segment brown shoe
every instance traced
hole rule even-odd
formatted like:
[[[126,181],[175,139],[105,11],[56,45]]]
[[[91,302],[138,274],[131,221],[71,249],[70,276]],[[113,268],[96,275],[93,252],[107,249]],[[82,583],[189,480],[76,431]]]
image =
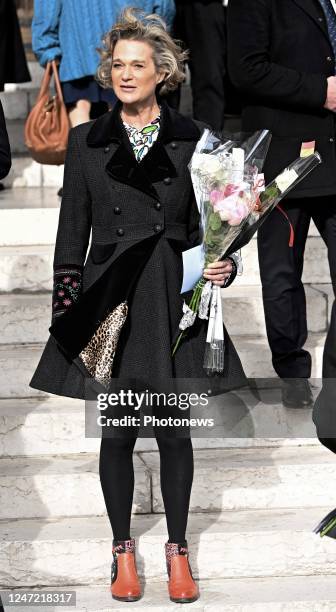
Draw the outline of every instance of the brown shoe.
[[[119,541],[114,540],[112,549],[113,559],[111,567],[111,586],[110,588],[113,598],[117,600],[130,602],[139,600],[141,597],[141,587],[137,573],[135,555],[135,539],[129,539],[131,540]]]
[[[193,578],[188,557],[189,555],[187,541],[183,543],[173,543],[167,542],[165,545],[166,560],[168,577],[169,577],[168,588],[170,600],[176,603],[190,603],[195,601],[200,597],[198,587]]]

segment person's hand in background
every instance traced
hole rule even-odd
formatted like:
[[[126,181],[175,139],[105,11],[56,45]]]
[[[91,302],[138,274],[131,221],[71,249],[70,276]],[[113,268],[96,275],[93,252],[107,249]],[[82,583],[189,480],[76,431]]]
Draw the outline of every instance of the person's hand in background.
[[[331,76],[327,78],[328,84],[327,96],[326,101],[324,107],[329,110],[333,112],[336,112],[336,76]]]

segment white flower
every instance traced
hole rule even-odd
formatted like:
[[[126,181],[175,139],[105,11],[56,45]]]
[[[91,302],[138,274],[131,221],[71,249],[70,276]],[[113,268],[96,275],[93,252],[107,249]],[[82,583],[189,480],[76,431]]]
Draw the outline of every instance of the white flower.
[[[199,153],[201,154],[194,154],[192,164],[192,169],[197,170],[203,173],[210,174],[214,174],[221,169],[221,164],[217,156],[209,155],[210,154],[205,154]]]

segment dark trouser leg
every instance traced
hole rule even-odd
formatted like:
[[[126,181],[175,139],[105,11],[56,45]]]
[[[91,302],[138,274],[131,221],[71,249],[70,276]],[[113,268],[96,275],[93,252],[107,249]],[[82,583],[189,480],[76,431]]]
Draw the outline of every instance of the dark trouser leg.
[[[193,460],[193,449],[190,437],[178,437],[174,435],[173,427],[169,427],[166,432],[155,433],[160,454],[160,473],[161,491],[165,509],[169,539],[170,542],[184,542],[185,539],[188,517],[190,497],[192,487],[194,467]],[[180,416],[187,417],[186,413]]]
[[[333,288],[334,296],[336,295],[336,196],[320,197],[316,209],[311,212],[316,225],[328,249],[328,257],[330,270],[331,280]],[[336,378],[336,307],[334,298],[330,324],[325,344],[323,356],[323,378]]]
[[[310,221],[310,214],[305,209],[305,200],[287,200],[281,205],[288,215],[294,228],[295,234],[294,246],[289,248],[289,224],[285,217],[276,208],[260,228],[258,235],[258,252],[267,335],[272,354],[272,363],[277,374],[282,378],[309,378],[311,374],[311,356],[303,347],[307,338],[306,303],[304,288],[301,279],[302,274],[304,250]]]
[[[222,129],[224,120],[225,98],[224,84],[225,76],[226,37],[225,11],[221,0],[183,0],[177,3],[177,33],[185,42],[187,47],[190,51],[190,57],[189,64],[191,76],[191,84],[193,96],[193,110],[194,118],[208,123],[215,129]]]
[[[134,487],[133,451],[135,444],[137,438],[116,438],[102,437],[101,442],[99,464],[99,471],[101,484],[106,507],[113,534],[114,540],[126,540],[130,539],[130,529],[131,515]]]

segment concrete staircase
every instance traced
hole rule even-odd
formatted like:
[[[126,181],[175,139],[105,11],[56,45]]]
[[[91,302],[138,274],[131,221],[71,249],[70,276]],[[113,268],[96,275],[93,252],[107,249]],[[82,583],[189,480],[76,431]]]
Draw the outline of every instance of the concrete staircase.
[[[35,81],[28,87],[13,88],[2,95],[14,152],[13,169],[5,185],[13,187],[0,193],[0,453],[0,522],[3,534],[0,555],[0,586],[4,588],[64,588],[77,590],[76,611],[106,612],[110,609],[168,611],[174,606],[167,598],[163,546],[167,537],[159,481],[159,458],[155,441],[148,437],[137,440],[134,460],[136,484],[133,505],[133,534],[137,538],[139,572],[146,582],[144,599],[135,604],[112,602],[108,589],[111,554],[111,534],[98,477],[99,438],[88,435],[82,401],[50,396],[27,387],[47,337],[50,320],[52,261],[59,206],[57,190],[62,180],[62,168],[42,167],[30,161],[23,147],[22,130],[24,118],[36,94],[39,70],[34,66]],[[224,417],[225,425],[217,437],[200,438],[194,430],[195,475],[187,534],[194,576],[200,580],[202,597],[189,608],[210,612],[253,612],[336,611],[336,548],[333,540],[318,537],[311,531],[324,514],[334,506],[336,478],[333,455],[316,441],[310,410],[283,410],[278,388],[260,389],[258,398],[246,391],[234,396],[232,403],[224,406],[223,398],[214,398],[212,408]],[[249,376],[265,378],[273,374],[265,334],[255,239],[244,251],[244,273],[223,295],[224,318]],[[320,375],[322,351],[332,299],[325,247],[313,226],[308,237],[304,276],[307,292],[310,346],[314,363],[314,378]]]

